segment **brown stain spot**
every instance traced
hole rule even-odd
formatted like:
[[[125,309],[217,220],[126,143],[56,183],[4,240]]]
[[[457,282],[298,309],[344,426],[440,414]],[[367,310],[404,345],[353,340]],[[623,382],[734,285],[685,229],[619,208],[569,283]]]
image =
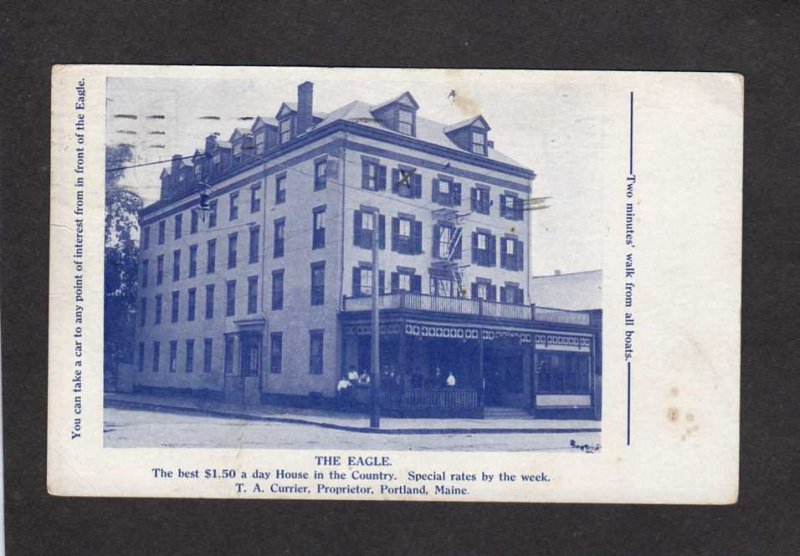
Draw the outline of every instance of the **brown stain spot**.
[[[675,422],[678,420],[679,416],[679,410],[676,408],[672,407],[667,410],[667,417],[670,422]]]
[[[670,390],[670,395],[677,398],[679,391],[677,387],[672,387]]]
[[[476,101],[465,94],[461,91],[453,89],[450,93],[449,99],[459,110],[467,116],[473,116],[479,114],[480,110]]]
[[[686,417],[685,417],[688,422],[693,422],[694,420],[694,415],[690,412],[686,414]]]

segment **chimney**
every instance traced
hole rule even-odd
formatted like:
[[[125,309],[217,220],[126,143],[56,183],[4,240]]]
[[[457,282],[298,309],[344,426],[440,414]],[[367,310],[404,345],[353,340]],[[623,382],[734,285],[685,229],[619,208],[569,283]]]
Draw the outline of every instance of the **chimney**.
[[[313,125],[313,83],[307,80],[298,86],[297,111],[297,135],[301,134],[307,131]]]
[[[180,161],[183,155],[179,154],[173,154],[171,161],[171,169],[170,173],[173,180],[177,181],[178,177]]]

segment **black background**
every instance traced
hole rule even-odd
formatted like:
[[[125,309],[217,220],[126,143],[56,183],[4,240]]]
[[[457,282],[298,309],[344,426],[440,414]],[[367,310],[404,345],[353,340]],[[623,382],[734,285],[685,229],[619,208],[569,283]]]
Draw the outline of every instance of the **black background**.
[[[1,171],[3,390],[6,490],[6,534],[8,554],[511,554],[800,554],[798,527],[798,366],[790,351],[800,343],[797,326],[800,250],[797,159],[800,155],[799,81],[796,69],[800,63],[800,10],[794,2],[588,2],[543,4],[482,2],[364,4],[309,2],[112,2],[7,2],[0,5],[0,45],[2,106]],[[50,66],[55,63],[190,64],[732,71],[745,74],[745,132],[741,462],[740,503],[726,507],[586,505],[300,502],[58,498],[47,495],[45,483],[46,433]]]

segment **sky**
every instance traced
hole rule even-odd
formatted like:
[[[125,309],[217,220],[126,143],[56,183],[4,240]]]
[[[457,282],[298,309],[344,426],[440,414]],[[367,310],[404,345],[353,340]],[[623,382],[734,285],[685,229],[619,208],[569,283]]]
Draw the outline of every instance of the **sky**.
[[[575,272],[602,268],[604,231],[602,166],[609,139],[606,93],[600,81],[547,79],[546,72],[517,72],[437,70],[337,70],[321,68],[269,68],[257,74],[250,69],[240,75],[231,67],[229,77],[167,78],[109,78],[107,82],[106,144],[130,143],[134,148],[135,164],[169,160],[174,153],[186,156],[203,147],[205,137],[215,131],[227,140],[235,127],[250,127],[255,115],[274,117],[282,101],[296,102],[296,86],[307,79],[314,83],[314,112],[329,112],[356,99],[375,105],[409,90],[420,106],[419,115],[448,125],[481,113],[492,128],[489,135],[496,149],[534,171],[533,196],[548,197],[548,208],[532,213],[532,269],[534,275]],[[158,176],[167,163],[126,170],[121,182],[139,193],[148,205],[158,199],[160,184]]]

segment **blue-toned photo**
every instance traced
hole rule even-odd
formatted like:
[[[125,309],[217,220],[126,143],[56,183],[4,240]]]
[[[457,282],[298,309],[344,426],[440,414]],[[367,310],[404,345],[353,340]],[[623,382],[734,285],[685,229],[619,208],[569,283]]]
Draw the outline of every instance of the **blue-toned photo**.
[[[107,80],[105,308],[105,446],[114,447],[380,448],[398,450],[487,451],[554,450],[592,452],[600,449],[602,350],[602,231],[598,231],[603,201],[596,184],[582,183],[575,167],[592,155],[575,147],[572,97],[559,91],[543,92],[543,98],[516,98],[511,84],[505,94],[480,103],[457,88],[423,82],[355,83],[309,70],[309,80],[298,82],[118,78]]]

